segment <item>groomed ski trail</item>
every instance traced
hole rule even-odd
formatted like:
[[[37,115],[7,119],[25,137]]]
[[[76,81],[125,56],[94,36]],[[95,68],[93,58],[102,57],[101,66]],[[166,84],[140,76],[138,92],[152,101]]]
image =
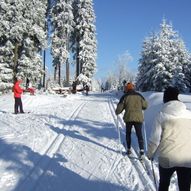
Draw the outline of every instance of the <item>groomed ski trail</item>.
[[[150,184],[150,180],[142,178],[141,172],[142,168],[138,165],[137,170],[128,158],[122,156],[119,151],[118,136],[115,121],[114,112],[115,104],[113,98],[110,94],[105,94],[93,93],[88,96],[76,95],[77,102],[73,103],[69,96],[66,98],[59,98],[55,103],[53,96],[47,100],[46,104],[42,104],[38,96],[25,96],[25,107],[32,113],[16,116],[10,113],[0,113],[0,121],[11,128],[14,131],[4,132],[1,138],[7,142],[15,144],[16,148],[13,154],[18,153],[22,150],[26,153],[21,164],[27,165],[20,173],[18,182],[12,175],[4,177],[11,180],[11,185],[4,187],[3,191],[76,191],[76,184],[79,191],[142,191],[152,191]],[[27,146],[22,146],[22,138],[31,140]],[[47,135],[47,139],[42,142],[40,138]],[[45,135],[42,134],[41,127],[45,130]],[[39,143],[42,144],[40,150],[38,146]],[[6,151],[0,150],[2,155]],[[18,138],[17,142],[14,142],[16,137]],[[10,107],[8,103],[6,107]],[[17,128],[22,126],[22,129]]]
[[[148,190],[147,185],[145,188],[145,184],[140,175],[140,179],[136,179],[138,171],[132,166],[130,161],[127,160],[119,154],[117,138],[117,133],[109,105],[108,99],[108,95],[101,95],[104,97],[93,95],[86,96],[87,103],[76,118],[77,121],[83,125],[79,128],[74,121],[70,123],[70,127],[68,131],[64,131],[66,138],[64,142],[55,154],[55,159],[58,157],[61,166],[65,168],[65,171],[72,170],[72,180],[70,180],[70,176],[66,175],[64,171],[59,171],[60,180],[56,180],[56,185],[54,182],[47,184],[49,177],[58,167],[58,166],[53,159],[35,187],[35,191],[56,190],[56,187],[64,182],[63,190],[74,190],[72,183],[75,184],[79,184],[79,190],[87,191],[91,189],[96,191],[109,190],[128,190],[128,188],[132,190],[132,183],[134,190]],[[107,124],[111,124],[110,130],[115,134],[108,134],[109,137],[104,133],[105,129],[104,124],[99,123],[99,117],[102,122],[104,117]],[[92,115],[96,110],[97,112],[96,120]],[[68,182],[63,181],[62,177],[67,177]],[[96,132],[91,132],[93,128]],[[100,134],[96,133],[100,131]],[[62,157],[61,161],[59,157]],[[93,186],[95,183],[97,186]],[[104,183],[99,183],[100,182],[106,182]]]
[[[24,180],[22,181],[21,185],[19,185],[17,190],[19,191],[22,190],[32,191],[36,188],[35,187],[41,176],[43,176],[44,171],[47,169],[50,162],[52,158],[61,145],[61,144],[65,144],[64,143],[65,136],[62,134],[57,134],[53,139],[49,145],[48,143],[48,145],[45,152],[44,152],[42,157],[38,160],[34,168],[30,170],[28,174]],[[82,109],[86,103],[87,102],[82,102],[77,106],[71,114],[71,116],[66,120],[75,120],[75,119],[78,114]],[[33,184],[31,184],[31,179],[33,179]],[[69,129],[69,126],[65,127],[65,128]],[[48,156],[50,157],[43,157],[44,155]],[[53,121],[54,126],[55,125],[55,121]],[[39,168],[40,166],[41,170],[39,172]],[[34,180],[34,176],[36,180],[35,182]],[[63,126],[61,129],[64,128]],[[29,187],[30,184],[30,189]]]

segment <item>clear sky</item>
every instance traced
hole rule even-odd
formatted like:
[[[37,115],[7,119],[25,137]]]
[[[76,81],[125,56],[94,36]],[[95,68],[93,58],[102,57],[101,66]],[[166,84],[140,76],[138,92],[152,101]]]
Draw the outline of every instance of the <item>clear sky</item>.
[[[136,71],[137,69],[137,64],[140,57],[140,53],[143,41],[151,32],[155,31],[155,32],[159,31],[161,22],[163,18],[172,23],[174,30],[178,31],[179,35],[183,40],[188,50],[191,51],[191,0],[93,0],[94,4],[94,9],[96,16],[96,28],[98,45],[97,66],[98,70],[96,74],[96,78],[102,78],[106,76],[108,72],[112,70],[119,56],[124,54],[127,50],[134,60],[130,62],[128,66],[130,69]]]

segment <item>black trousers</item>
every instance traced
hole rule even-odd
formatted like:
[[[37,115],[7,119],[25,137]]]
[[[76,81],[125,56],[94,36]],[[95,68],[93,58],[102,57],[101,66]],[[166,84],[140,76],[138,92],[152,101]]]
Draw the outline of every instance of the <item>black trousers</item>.
[[[190,191],[191,177],[191,168],[179,167],[168,168],[164,168],[159,165],[159,170],[160,178],[159,187],[158,191],[168,191],[169,186],[170,184],[170,180],[172,175],[176,170],[178,181],[179,191]]]
[[[131,147],[131,135],[132,127],[134,126],[136,133],[136,134],[138,141],[140,150],[143,149],[144,149],[144,143],[142,133],[142,123],[138,122],[127,122],[126,125],[126,136],[127,148],[130,149]]]
[[[17,114],[20,110],[20,113],[24,113],[23,108],[22,102],[21,98],[15,98],[15,102],[14,109],[15,114]]]

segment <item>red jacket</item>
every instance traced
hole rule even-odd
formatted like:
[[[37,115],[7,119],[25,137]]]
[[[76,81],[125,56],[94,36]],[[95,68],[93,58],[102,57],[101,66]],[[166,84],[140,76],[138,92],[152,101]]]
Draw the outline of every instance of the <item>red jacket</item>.
[[[18,81],[14,84],[13,89],[15,99],[16,98],[21,98],[21,94],[23,93],[23,89],[19,86],[21,82],[22,81]]]

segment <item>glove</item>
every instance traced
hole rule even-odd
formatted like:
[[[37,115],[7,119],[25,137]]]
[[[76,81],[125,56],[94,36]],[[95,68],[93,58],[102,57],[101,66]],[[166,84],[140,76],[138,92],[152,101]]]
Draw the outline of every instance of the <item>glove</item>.
[[[149,149],[146,154],[147,158],[152,161],[154,160],[154,156],[153,155],[150,151]]]
[[[157,146],[151,142],[148,144],[148,149],[147,154],[146,154],[149,160],[153,161],[154,159],[154,157],[156,153]]]
[[[154,157],[149,157],[147,156],[150,161],[153,161],[154,159]]]

